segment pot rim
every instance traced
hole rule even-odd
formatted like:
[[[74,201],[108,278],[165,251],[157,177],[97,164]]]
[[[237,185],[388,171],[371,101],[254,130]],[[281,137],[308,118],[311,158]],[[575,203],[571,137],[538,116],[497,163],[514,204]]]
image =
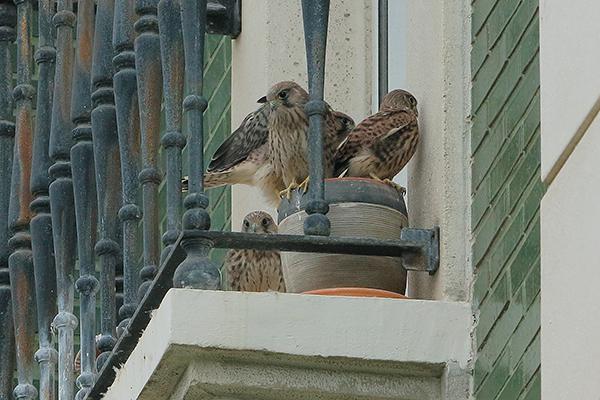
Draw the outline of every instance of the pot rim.
[[[378,205],[387,207],[396,210],[408,218],[407,207],[403,196],[398,193],[394,188],[386,184],[370,178],[352,177],[346,178],[329,178],[325,179],[325,200],[328,204],[351,203],[361,203]],[[282,199],[277,210],[278,214],[278,224],[289,216],[304,210],[308,201],[308,194],[300,192],[298,189],[293,191],[290,199]]]

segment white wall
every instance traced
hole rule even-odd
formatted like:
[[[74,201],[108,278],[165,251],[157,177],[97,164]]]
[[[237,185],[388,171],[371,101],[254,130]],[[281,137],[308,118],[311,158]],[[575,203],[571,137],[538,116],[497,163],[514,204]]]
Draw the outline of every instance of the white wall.
[[[243,26],[241,35],[232,44],[232,127],[237,127],[244,117],[257,107],[256,100],[265,94],[272,84],[282,80],[295,80],[306,88],[306,60],[300,1],[278,0],[254,0],[243,3],[242,11]],[[371,0],[337,0],[331,3],[327,50],[325,98],[333,107],[349,114],[358,122],[371,112],[373,66],[372,62],[372,19]],[[268,207],[258,191],[250,187],[238,185],[232,188],[232,230],[239,230],[244,216],[252,210],[265,209],[276,215],[275,210]]]
[[[595,373],[600,355],[600,342],[597,335],[600,330],[600,293],[597,286],[600,281],[600,258],[597,253],[600,212],[598,201],[600,194],[600,163],[598,156],[600,145],[600,73],[600,52],[597,47],[600,42],[600,2],[581,0],[566,2],[562,0],[542,0],[540,5],[542,156],[542,177],[549,186],[541,204],[541,253],[542,385],[542,399],[547,400],[578,399],[599,399],[600,383]]]
[[[437,225],[441,231],[440,249],[441,257],[440,269],[434,277],[419,273],[409,273],[409,294],[422,298],[469,301],[472,272],[469,256],[470,252],[470,127],[468,119],[470,112],[470,67],[471,19],[470,0],[420,0],[408,2],[407,49],[407,76],[406,88],[414,94],[419,102],[420,143],[417,151],[408,168],[408,188],[409,222],[411,226],[427,228]]]
[[[542,81],[541,94],[542,120],[542,179],[548,183],[559,173],[560,169],[581,138],[600,109],[600,52],[598,46],[600,42],[600,1],[592,0],[573,0],[566,2],[562,0],[540,0],[540,34],[541,60],[540,72]]]

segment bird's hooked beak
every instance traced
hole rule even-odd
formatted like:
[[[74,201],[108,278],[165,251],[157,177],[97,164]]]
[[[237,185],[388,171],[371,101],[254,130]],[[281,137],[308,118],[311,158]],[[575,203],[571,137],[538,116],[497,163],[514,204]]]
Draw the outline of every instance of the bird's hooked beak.
[[[258,102],[256,103],[260,103],[262,104],[267,103],[267,98],[268,97],[264,96],[262,97],[256,101]]]
[[[258,233],[258,224],[254,223],[253,222],[250,226],[250,231],[254,233]]]

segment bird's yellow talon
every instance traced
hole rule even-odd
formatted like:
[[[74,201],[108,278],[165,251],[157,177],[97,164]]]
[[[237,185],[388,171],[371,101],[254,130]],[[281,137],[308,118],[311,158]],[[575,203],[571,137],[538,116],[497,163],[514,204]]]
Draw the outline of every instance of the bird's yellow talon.
[[[400,195],[403,196],[406,194],[406,188],[396,183],[391,180],[386,178],[382,179],[378,177],[374,174],[370,172],[370,177],[375,180],[382,183],[390,186],[399,192]]]
[[[288,200],[290,200],[292,191],[298,188],[298,184],[295,182],[293,182],[285,189],[280,192],[279,193],[280,198],[284,198],[284,197]]]
[[[298,188],[301,189],[302,189],[303,193],[307,193],[308,191],[308,186],[310,178],[308,176],[299,186],[298,184]]]

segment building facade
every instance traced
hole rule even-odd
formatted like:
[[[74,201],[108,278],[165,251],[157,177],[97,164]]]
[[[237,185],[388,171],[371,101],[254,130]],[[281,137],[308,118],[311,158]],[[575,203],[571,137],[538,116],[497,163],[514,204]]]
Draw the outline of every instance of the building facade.
[[[213,248],[206,259],[203,252],[221,239],[204,236],[206,227],[218,232],[240,231],[244,216],[255,209],[278,213],[255,188],[242,185],[208,190],[208,208],[200,191],[181,196],[179,175],[198,173],[188,155],[204,146],[204,168],[212,155],[275,81],[292,80],[308,87],[305,35],[301,0],[246,0],[231,14],[233,1],[209,2],[207,36],[182,9],[197,13],[197,1],[135,0],[60,2],[53,34],[48,29],[53,1],[0,1],[0,153],[4,155],[0,183],[12,189],[0,192],[0,320],[9,329],[0,328],[0,400],[18,398],[49,400],[74,397],[74,375],[65,390],[65,361],[80,344],[85,355],[78,389],[90,399],[423,399],[480,400],[595,399],[600,388],[593,376],[597,347],[595,228],[600,217],[594,196],[600,186],[595,151],[600,144],[600,87],[598,51],[600,6],[591,0],[578,0],[567,4],[559,0],[333,0],[330,5],[325,63],[325,101],[359,121],[378,110],[378,85],[383,79],[414,94],[419,103],[420,140],[417,153],[396,180],[407,187],[408,225],[415,228],[439,227],[439,268],[435,274],[408,271],[407,300],[220,291],[215,264],[220,263],[227,248]],[[139,177],[138,199],[123,197],[121,212],[93,190],[110,193],[110,178],[87,165],[78,150],[96,150],[103,132],[114,132],[112,155],[137,157],[132,165],[106,171]],[[388,76],[377,75],[381,35],[388,36]],[[54,246],[39,246],[39,216],[48,219]],[[102,332],[103,362],[95,366],[90,335]],[[75,40],[74,65],[66,61],[70,47],[52,39],[54,34]],[[109,129],[98,129],[98,111],[107,110],[116,117]],[[106,233],[110,218],[123,222],[123,237]],[[52,96],[62,104],[71,99],[69,116],[51,110]],[[388,31],[379,26],[380,7],[387,7]],[[51,114],[52,128],[34,130],[35,124]],[[108,314],[116,281],[118,315]],[[126,247],[128,234],[141,246],[134,251]],[[29,177],[47,177],[29,191]],[[69,139],[59,139],[61,122],[69,129]],[[36,295],[38,330],[31,329]],[[70,185],[60,193],[51,188],[58,183]],[[128,132],[138,140],[127,149]],[[47,74],[56,65],[56,84]],[[99,93],[85,93],[88,81]],[[53,162],[55,177],[45,173]],[[14,103],[7,94],[16,86]],[[77,38],[65,34],[77,27]],[[71,168],[61,176],[63,163]],[[234,25],[239,16],[241,32]]]

